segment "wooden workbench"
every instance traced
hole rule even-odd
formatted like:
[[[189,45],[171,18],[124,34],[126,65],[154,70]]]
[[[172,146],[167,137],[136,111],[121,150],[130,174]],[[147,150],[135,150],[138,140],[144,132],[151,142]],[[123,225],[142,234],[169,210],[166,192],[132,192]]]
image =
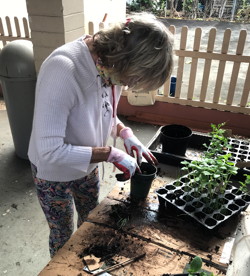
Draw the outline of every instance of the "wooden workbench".
[[[118,183],[110,193],[90,214],[88,218],[65,245],[47,265],[40,273],[39,276],[78,276],[90,275],[83,271],[83,258],[90,253],[97,247],[103,248],[108,247],[118,254],[116,254],[116,261],[132,258],[144,253],[146,253],[145,257],[140,260],[113,271],[109,274],[118,276],[133,275],[151,275],[155,276],[167,273],[182,273],[186,264],[189,263],[191,258],[197,255],[203,258],[204,264],[204,269],[215,273],[215,275],[224,275],[227,268],[228,264],[222,262],[222,258],[228,245],[234,234],[238,223],[239,217],[233,217],[226,223],[218,229],[213,231],[204,229],[199,223],[193,221],[187,217],[174,212],[174,210],[159,209],[158,198],[154,191],[165,183],[161,177],[154,180],[148,197],[145,201],[131,205],[128,200],[129,196],[129,182],[122,183]],[[117,222],[112,215],[114,206],[126,207],[129,211],[130,216],[129,220],[124,227],[119,229]]]

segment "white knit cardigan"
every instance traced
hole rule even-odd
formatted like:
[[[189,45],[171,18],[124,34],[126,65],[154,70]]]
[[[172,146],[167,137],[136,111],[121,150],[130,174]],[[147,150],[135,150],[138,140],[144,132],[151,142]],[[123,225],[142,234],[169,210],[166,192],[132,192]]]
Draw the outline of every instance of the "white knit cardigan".
[[[101,146],[105,146],[114,125],[120,122],[113,111],[113,104],[116,108],[121,92],[121,87],[116,86],[114,97],[113,97],[111,88],[103,86],[102,81],[99,75],[89,50],[82,38],[66,44],[57,49],[46,59],[41,68],[38,77],[36,88],[36,93],[33,126],[29,147],[28,155],[31,162],[37,166],[37,177],[45,180],[54,181],[69,181],[78,179],[90,173],[98,164],[90,164],[92,152],[92,147]]]

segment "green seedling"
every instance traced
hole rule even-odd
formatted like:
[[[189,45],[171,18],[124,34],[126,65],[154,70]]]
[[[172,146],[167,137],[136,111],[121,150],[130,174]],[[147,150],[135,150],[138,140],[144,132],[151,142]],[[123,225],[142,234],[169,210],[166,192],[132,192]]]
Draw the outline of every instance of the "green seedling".
[[[202,259],[199,257],[197,256],[193,258],[189,265],[189,270],[188,268],[189,276],[192,276],[194,272],[195,273],[198,272],[198,270],[199,272],[202,266]]]
[[[129,221],[129,217],[125,218],[122,218],[118,220],[116,224],[117,224],[118,228],[118,229],[122,229],[126,226]]]
[[[211,142],[208,146],[206,144],[207,150],[201,160],[185,161],[181,162],[184,166],[182,169],[187,171],[189,173],[190,185],[198,192],[202,193],[206,187],[208,195],[211,199],[215,195],[222,194],[225,192],[227,185],[231,182],[230,179],[232,175],[236,175],[238,170],[234,163],[230,161],[231,154],[226,154],[225,149],[230,147],[228,139],[225,135],[225,130],[220,128],[226,124],[224,123],[217,126],[213,124],[211,125],[212,129],[211,134]]]
[[[239,182],[241,186],[240,186],[239,190],[240,190],[245,193],[248,193],[248,187],[250,187],[250,175],[244,174],[244,175],[246,178],[244,182],[241,181]]]
[[[205,145],[205,146],[207,149],[206,154],[205,152],[206,157],[215,157],[222,154],[225,150],[226,149],[230,149],[231,147],[228,138],[226,134],[226,130],[221,127],[225,126],[225,121],[224,123],[216,125],[215,124],[211,124],[211,127],[212,129],[210,133],[211,136],[211,140],[209,145]]]
[[[201,271],[202,265],[202,259],[198,256],[197,256],[192,259],[192,260],[189,264],[189,269],[186,271],[189,273],[188,276],[193,276],[197,274],[198,272],[199,274],[199,276],[214,276],[214,274],[210,272]]]

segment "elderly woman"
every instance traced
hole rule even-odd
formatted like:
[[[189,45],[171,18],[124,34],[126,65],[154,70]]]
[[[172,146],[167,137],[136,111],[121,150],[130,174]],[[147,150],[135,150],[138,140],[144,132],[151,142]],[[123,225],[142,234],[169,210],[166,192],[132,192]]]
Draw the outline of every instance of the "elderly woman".
[[[137,14],[129,18],[124,22],[116,24],[109,28],[98,32],[93,36],[86,35],[55,50],[44,62],[39,73],[36,88],[36,96],[33,125],[28,154],[31,164],[34,181],[37,189],[38,198],[47,220],[50,228],[49,244],[51,257],[61,248],[70,237],[73,231],[73,198],[78,214],[78,226],[82,223],[92,209],[97,205],[99,190],[98,162],[112,162],[122,173],[116,176],[120,180],[127,180],[138,170],[143,156],[149,162],[155,164],[157,161],[147,148],[135,137],[131,129],[127,127],[117,118],[116,110],[123,85],[134,89],[153,90],[158,88],[167,80],[172,68],[172,38],[166,27],[153,16],[148,14]],[[109,135],[123,139],[127,153],[114,147],[106,145]]]

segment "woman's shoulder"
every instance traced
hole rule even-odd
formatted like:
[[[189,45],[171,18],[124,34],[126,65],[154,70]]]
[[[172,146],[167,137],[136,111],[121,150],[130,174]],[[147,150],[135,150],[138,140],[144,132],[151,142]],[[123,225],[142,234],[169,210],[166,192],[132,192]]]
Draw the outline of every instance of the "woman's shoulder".
[[[83,41],[83,37],[81,37],[81,38],[65,44],[59,47],[52,52],[47,58],[44,62],[44,65],[47,66],[66,67],[70,68],[74,70],[77,68],[85,68],[83,67],[89,68],[90,65],[92,65],[92,61],[90,59],[90,54],[88,48],[84,42]]]
[[[54,50],[50,56],[50,58],[58,57],[59,56],[67,58],[73,61],[77,61],[79,58],[83,58],[87,55],[87,51],[88,49],[84,43],[83,44],[82,39],[78,39],[73,41],[65,44]]]

